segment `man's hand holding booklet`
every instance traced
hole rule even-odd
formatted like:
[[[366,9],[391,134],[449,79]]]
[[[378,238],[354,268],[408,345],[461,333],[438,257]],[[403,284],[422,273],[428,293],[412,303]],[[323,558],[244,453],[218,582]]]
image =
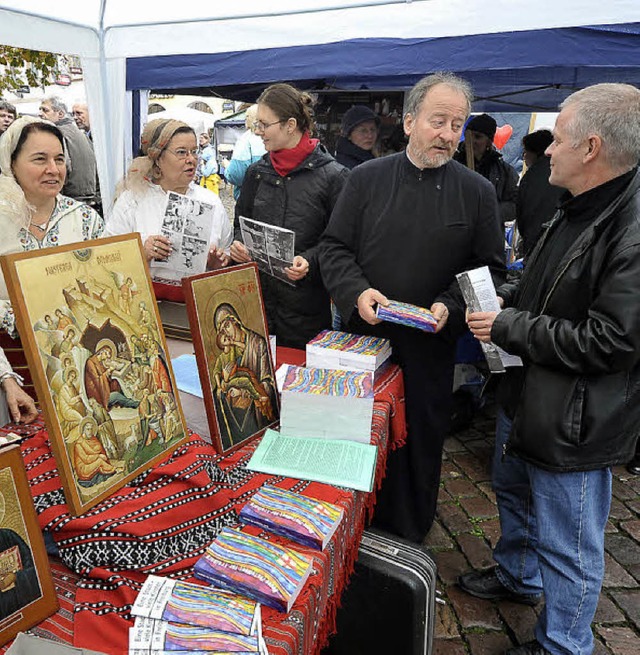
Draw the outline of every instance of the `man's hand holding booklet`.
[[[395,323],[422,330],[426,332],[435,332],[438,324],[438,321],[432,312],[422,307],[408,303],[390,300],[387,305],[378,304],[376,310],[376,316],[381,320]]]

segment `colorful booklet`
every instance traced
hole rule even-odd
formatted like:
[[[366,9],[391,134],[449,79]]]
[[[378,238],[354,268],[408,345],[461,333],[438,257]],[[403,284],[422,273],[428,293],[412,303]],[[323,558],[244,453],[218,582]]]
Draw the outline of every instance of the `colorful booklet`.
[[[343,515],[343,509],[330,503],[305,496],[294,492],[269,485],[264,485],[241,510],[239,516],[242,521],[259,527],[288,538],[300,544],[321,550],[325,547],[339,525]]]
[[[416,328],[428,332],[434,332],[437,325],[437,321],[431,312],[424,308],[413,304],[396,301],[390,301],[386,307],[379,304],[376,310],[376,316],[382,320],[406,326]]]
[[[288,612],[308,577],[312,567],[312,559],[295,551],[230,528],[224,528],[194,566],[194,573],[196,577],[209,583],[246,596],[280,611]]]
[[[282,388],[280,423],[280,434],[287,436],[348,440],[370,444],[374,397],[372,372],[336,370],[317,368],[307,368],[289,365]]]
[[[242,635],[200,627],[140,617],[136,617],[134,625],[129,631],[129,649],[141,650],[149,652],[166,651],[200,651],[220,653],[259,653],[263,651],[261,644],[262,638],[257,635]]]
[[[256,602],[226,591],[206,586],[150,575],[145,582],[132,607],[131,614],[135,616],[186,624],[245,635],[261,634],[261,618],[260,607]]]
[[[369,336],[362,336],[339,331],[323,330],[306,345],[306,365],[310,367],[347,370],[353,370],[376,371],[391,355],[391,345],[388,339]]]

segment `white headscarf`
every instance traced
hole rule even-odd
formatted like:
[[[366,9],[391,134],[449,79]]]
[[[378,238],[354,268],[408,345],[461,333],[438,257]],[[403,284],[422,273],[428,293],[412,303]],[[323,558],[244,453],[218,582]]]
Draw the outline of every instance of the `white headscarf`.
[[[0,229],[13,231],[17,228],[28,228],[36,208],[29,204],[22,189],[14,177],[11,165],[11,159],[24,129],[28,124],[39,123],[54,125],[50,121],[28,116],[24,116],[13,121],[0,140]]]

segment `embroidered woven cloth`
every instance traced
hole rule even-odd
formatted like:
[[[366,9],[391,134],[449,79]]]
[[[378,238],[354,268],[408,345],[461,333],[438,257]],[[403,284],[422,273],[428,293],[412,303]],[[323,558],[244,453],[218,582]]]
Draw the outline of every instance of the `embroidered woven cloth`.
[[[194,582],[192,567],[223,526],[238,524],[238,511],[265,482],[339,505],[344,509],[344,519],[324,551],[308,549],[254,527],[244,527],[247,531],[300,550],[314,559],[313,572],[288,615],[263,607],[263,631],[271,655],[318,654],[335,628],[335,616],[341,593],[353,569],[365,521],[373,515],[375,492],[366,494],[317,483],[250,472],[245,467],[257,445],[257,440],[224,457],[217,455],[211,445],[195,435],[170,456],[79,518],[69,514],[46,430],[41,419],[31,426],[4,426],[0,431],[15,431],[27,436],[21,446],[40,526],[51,534],[58,547],[62,563],[55,559],[52,566],[62,610],[36,627],[46,636],[115,655],[127,653],[127,630],[132,624],[130,608],[147,574],[166,575]],[[387,450],[402,446],[406,438],[403,379],[398,366],[389,366],[376,380],[371,442],[379,446],[376,474],[376,490],[380,485],[384,474]],[[302,364],[304,352],[278,348],[278,360]],[[58,585],[58,577],[67,575],[68,585]]]
[[[289,615],[263,608],[264,635],[272,655],[318,654],[335,627],[335,614],[341,593],[353,568],[366,515],[372,513],[376,495],[353,492],[323,484],[253,473],[244,467],[257,445],[256,441],[225,457],[217,456],[211,446],[196,435],[164,461],[80,517],[72,517],[68,512],[46,430],[41,430],[22,443],[22,450],[41,527],[51,533],[60,551],[60,558],[72,571],[81,576],[76,589],[73,644],[116,654],[127,652],[127,628],[132,625],[129,611],[146,575],[153,573],[192,581],[192,566],[223,525],[236,525],[238,511],[257,489],[266,482],[340,505],[344,510],[344,519],[324,552],[294,546],[315,559],[312,573]],[[372,428],[373,442],[380,446],[376,477],[379,486],[386,463],[391,405],[388,400],[376,403]],[[246,531],[291,546],[291,542],[247,526]]]

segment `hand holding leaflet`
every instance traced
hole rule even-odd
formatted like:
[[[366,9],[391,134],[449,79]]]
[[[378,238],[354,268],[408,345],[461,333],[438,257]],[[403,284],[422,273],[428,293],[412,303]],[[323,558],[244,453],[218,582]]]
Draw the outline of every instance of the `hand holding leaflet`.
[[[479,268],[464,272],[456,276],[469,312],[500,312],[501,310],[492,279],[488,267]],[[509,354],[491,342],[480,342],[491,372],[505,372],[507,366],[522,366],[522,360],[518,357]]]

